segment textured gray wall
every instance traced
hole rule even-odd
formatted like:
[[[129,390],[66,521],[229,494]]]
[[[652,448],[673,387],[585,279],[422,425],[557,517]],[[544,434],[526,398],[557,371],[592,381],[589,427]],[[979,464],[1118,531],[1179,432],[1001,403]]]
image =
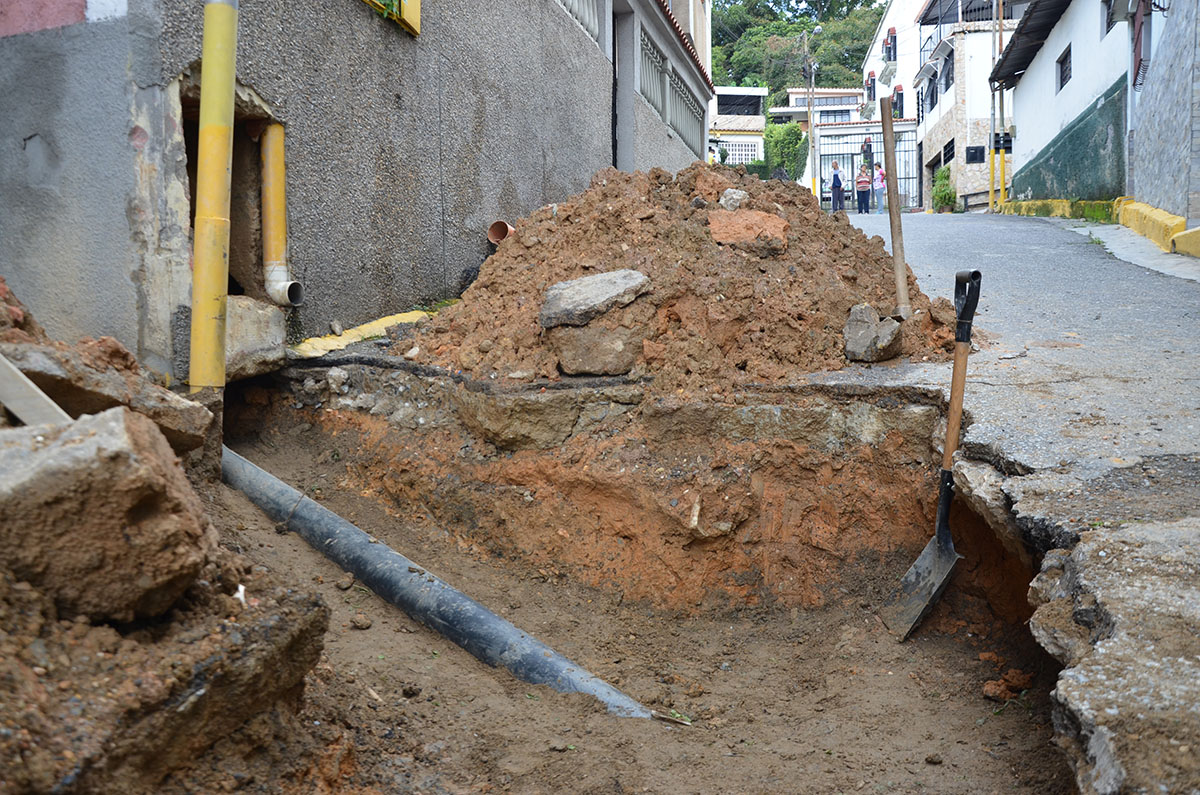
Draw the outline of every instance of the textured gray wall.
[[[1136,199],[1175,214],[1191,218],[1190,227],[1200,223],[1200,70],[1196,67],[1200,54],[1200,10],[1194,1],[1173,3],[1169,18],[1155,13],[1152,22],[1163,36],[1154,53],[1143,90],[1137,93],[1132,121],[1133,135],[1133,188]]]
[[[111,335],[135,348],[139,330],[134,260],[126,211],[135,180],[129,119],[133,96],[128,67],[131,57],[128,20],[119,20],[43,31],[0,39],[0,194],[0,272],[51,335],[71,341],[83,336]]]
[[[544,204],[584,189],[595,171],[611,163],[611,65],[598,46],[557,3],[544,0],[448,0],[423,6],[421,35],[415,39],[359,1],[321,0],[307,3],[242,3],[237,68],[241,82],[255,90],[286,125],[290,254],[295,276],[306,284],[306,305],[298,312],[304,334],[324,333],[333,318],[350,325],[455,293],[465,272],[479,265],[489,253],[484,230],[494,219],[515,219]],[[201,1],[163,3],[162,80],[168,80],[200,56]]]
[[[665,124],[654,109],[639,94],[633,97],[634,118],[635,170],[646,171],[656,166],[672,171],[677,171],[689,165],[698,159],[697,155]]]

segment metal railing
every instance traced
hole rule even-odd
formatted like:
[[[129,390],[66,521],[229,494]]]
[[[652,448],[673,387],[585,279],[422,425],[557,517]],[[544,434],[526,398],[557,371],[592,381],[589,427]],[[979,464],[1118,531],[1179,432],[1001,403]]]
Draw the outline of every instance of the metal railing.
[[[696,155],[700,157],[704,149],[705,134],[704,125],[704,111],[700,103],[676,73],[672,72],[669,76],[670,88],[666,118],[669,124]]]
[[[600,26],[600,0],[559,0],[560,4],[577,20],[593,39],[599,42]]]
[[[665,59],[643,29],[641,33],[641,69],[639,85],[639,91],[649,104],[657,110],[660,115],[665,115]]]

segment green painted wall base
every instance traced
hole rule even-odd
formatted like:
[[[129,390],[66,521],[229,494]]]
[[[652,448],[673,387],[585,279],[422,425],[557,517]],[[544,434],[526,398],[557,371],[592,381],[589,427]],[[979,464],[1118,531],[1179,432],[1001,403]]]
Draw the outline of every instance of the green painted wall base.
[[[1055,199],[1006,202],[1000,205],[1000,213],[1012,215],[1047,217],[1061,217],[1090,220],[1105,223],[1117,223],[1115,202],[1111,200],[1096,200],[1092,201]]]
[[[1085,200],[1109,200],[1125,193],[1126,177],[1125,141],[1127,92],[1126,77],[1122,76],[1012,177],[1012,199],[1019,201],[1065,196]]]

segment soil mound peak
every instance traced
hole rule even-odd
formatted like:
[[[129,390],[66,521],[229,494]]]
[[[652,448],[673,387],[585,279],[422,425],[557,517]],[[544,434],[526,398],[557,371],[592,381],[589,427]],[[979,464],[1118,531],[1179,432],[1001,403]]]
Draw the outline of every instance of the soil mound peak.
[[[793,381],[797,374],[845,367],[843,329],[852,306],[867,302],[885,316],[895,304],[893,265],[881,237],[868,238],[841,214],[824,214],[809,191],[793,183],[761,180],[738,169],[697,163],[674,176],[660,169],[629,174],[610,169],[598,172],[588,190],[560,204],[543,207],[516,223],[516,232],[501,243],[459,301],[422,325],[416,337],[418,360],[489,379],[558,379],[565,373],[613,373],[612,357],[604,358],[606,370],[590,370],[578,363],[580,345],[626,350],[628,362],[622,372],[653,377],[654,391],[698,388],[713,384],[778,384]],[[547,289],[558,283],[618,270],[634,270],[648,277],[651,288],[626,305],[607,310],[568,335],[538,324]],[[900,356],[921,358],[937,352],[950,338],[950,332],[929,314],[930,300],[920,291],[910,269],[908,290],[916,316],[903,324]],[[411,354],[411,340],[401,346]]]

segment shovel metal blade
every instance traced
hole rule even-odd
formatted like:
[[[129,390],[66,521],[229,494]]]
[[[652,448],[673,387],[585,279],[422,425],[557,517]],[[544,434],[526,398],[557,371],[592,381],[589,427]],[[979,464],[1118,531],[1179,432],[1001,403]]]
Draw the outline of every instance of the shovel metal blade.
[[[939,534],[930,539],[923,551],[903,577],[899,586],[880,609],[880,617],[891,632],[897,635],[900,641],[906,640],[941,595],[949,581],[956,563],[962,556],[956,553],[953,544],[947,533],[944,542]]]

